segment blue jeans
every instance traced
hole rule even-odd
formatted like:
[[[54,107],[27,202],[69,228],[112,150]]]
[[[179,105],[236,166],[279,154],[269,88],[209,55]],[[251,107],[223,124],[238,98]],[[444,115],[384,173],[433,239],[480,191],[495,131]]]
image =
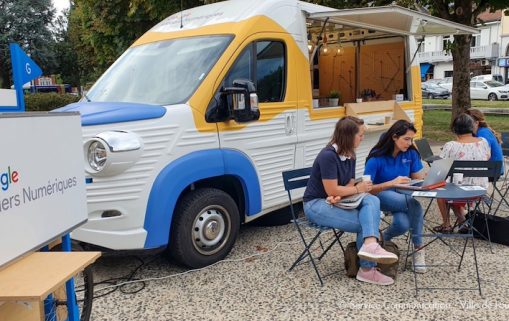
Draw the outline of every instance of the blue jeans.
[[[393,221],[389,228],[383,233],[384,240],[391,240],[392,238],[403,234],[409,230],[411,231],[413,244],[418,247],[422,245],[422,236],[421,236],[423,228],[423,210],[419,202],[409,195],[402,194],[394,190],[386,190],[381,192],[377,195],[380,200],[381,210],[391,212],[393,217]]]
[[[347,232],[357,233],[357,238],[356,242],[358,250],[362,245],[366,237],[374,237],[378,238],[379,233],[380,213],[380,203],[377,197],[370,195],[365,196],[360,205],[357,209],[347,210],[336,207],[326,203],[325,199],[315,199],[304,203],[304,212],[309,221],[321,226],[331,227],[337,229]],[[369,268],[377,265],[375,262],[360,260],[360,266],[364,268]]]

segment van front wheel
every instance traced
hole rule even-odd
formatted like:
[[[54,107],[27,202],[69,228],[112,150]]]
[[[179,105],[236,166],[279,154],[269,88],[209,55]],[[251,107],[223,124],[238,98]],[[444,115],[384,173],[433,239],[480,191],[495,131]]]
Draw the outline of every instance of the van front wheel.
[[[239,231],[240,223],[239,211],[235,202],[230,195],[220,190],[212,188],[202,188],[188,193],[182,198],[177,206],[172,223],[170,244],[169,249],[171,255],[180,263],[193,268],[198,268],[212,264],[224,258],[230,251],[233,246]]]

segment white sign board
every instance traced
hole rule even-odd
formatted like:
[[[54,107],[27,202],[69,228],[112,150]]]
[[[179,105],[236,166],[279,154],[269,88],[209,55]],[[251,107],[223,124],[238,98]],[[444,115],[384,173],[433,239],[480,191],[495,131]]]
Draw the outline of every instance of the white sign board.
[[[8,114],[0,114],[0,266],[32,250],[37,249],[51,240],[70,231],[85,222],[87,218],[85,182],[83,163],[82,135],[80,117],[78,113],[26,113]]]
[[[16,94],[15,90],[7,89],[0,89],[0,108],[3,107],[13,107],[17,106]]]

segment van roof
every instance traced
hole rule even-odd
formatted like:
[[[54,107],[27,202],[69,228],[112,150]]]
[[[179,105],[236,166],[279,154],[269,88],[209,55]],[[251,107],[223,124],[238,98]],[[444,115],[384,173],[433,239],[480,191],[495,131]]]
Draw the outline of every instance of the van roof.
[[[434,35],[474,33],[479,32],[474,28],[455,23],[426,14],[394,5],[382,7],[370,7],[340,10],[297,0],[259,0],[255,1],[231,0],[193,8],[174,14],[162,21],[150,30],[150,32],[169,32],[189,30],[215,24],[238,22],[243,21],[255,16],[265,16],[276,22],[293,35],[301,35],[307,33],[302,28],[302,24],[295,20],[295,16],[308,17],[319,20],[328,19],[336,23],[389,32],[393,34],[414,35],[436,34]]]
[[[279,23],[284,28],[292,33],[299,33],[300,27],[295,22],[295,13],[301,13],[302,10],[309,12],[315,12],[334,11],[335,9],[322,6],[294,0],[259,0],[255,1],[235,0],[230,0],[197,7],[185,10],[174,14],[168,17],[159,23],[150,30],[152,32],[168,32],[189,30],[215,24],[243,21],[255,16],[264,15]]]

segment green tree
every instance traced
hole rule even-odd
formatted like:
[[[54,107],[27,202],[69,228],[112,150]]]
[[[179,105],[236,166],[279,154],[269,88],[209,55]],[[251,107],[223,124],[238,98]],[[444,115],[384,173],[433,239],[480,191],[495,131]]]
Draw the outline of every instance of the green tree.
[[[40,0],[36,1],[28,0],[0,0],[0,88],[9,88],[12,83],[11,74],[12,76],[9,43],[18,43],[44,71],[55,67],[55,58],[51,49],[54,42],[52,35],[51,29],[55,11],[50,0]]]
[[[82,81],[87,82],[93,81],[99,77],[133,42],[161,20],[174,13],[180,11],[182,1],[176,0],[113,0],[107,1],[85,0],[74,0],[69,19],[69,38],[77,55],[78,64]],[[203,3],[197,0],[184,0],[182,4],[184,9],[194,7]]]
[[[469,67],[470,59],[470,51],[471,35],[454,35],[454,41],[451,46],[451,50],[453,58],[453,68],[454,72],[452,94],[452,120],[458,114],[471,107],[470,90],[469,84],[470,82],[470,71]],[[427,0],[422,3],[429,6],[432,14],[450,21],[455,22],[469,26],[474,26],[479,23],[483,23],[478,18],[479,14],[487,10],[493,11],[507,8],[508,4],[507,0],[458,0],[454,1],[442,0]]]

